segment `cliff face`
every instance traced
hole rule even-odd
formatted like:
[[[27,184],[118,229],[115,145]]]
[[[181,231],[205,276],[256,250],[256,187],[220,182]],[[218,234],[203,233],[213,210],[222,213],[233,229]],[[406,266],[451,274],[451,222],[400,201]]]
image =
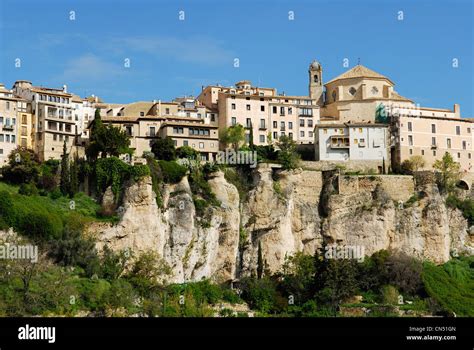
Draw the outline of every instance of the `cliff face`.
[[[105,243],[115,250],[129,248],[135,252],[150,250],[157,252],[171,269],[173,274],[167,281],[180,282],[210,278],[219,281],[227,281],[256,272],[259,250],[266,270],[275,272],[280,269],[286,257],[300,251],[312,254],[325,243],[336,243],[343,246],[363,246],[366,256],[383,249],[405,252],[410,255],[440,263],[447,261],[451,254],[466,252],[473,254],[473,249],[469,244],[468,224],[459,211],[447,208],[442,197],[430,186],[421,189],[425,196],[409,205],[401,200],[403,192],[389,189],[384,183],[392,183],[385,177],[383,181],[362,179],[345,188],[335,176],[324,176],[321,172],[298,170],[277,172],[278,181],[274,181],[275,173],[270,167],[260,166],[254,173],[254,187],[244,202],[240,202],[237,189],[226,181],[222,172],[217,173],[208,181],[221,206],[217,208],[210,208],[206,225],[197,217],[190,187],[186,177],[177,185],[166,185],[163,189],[163,209],[158,208],[149,178],[128,186],[125,191],[120,221],[116,226],[95,224],[88,229],[97,234],[100,249]],[[410,185],[409,179],[402,179]]]

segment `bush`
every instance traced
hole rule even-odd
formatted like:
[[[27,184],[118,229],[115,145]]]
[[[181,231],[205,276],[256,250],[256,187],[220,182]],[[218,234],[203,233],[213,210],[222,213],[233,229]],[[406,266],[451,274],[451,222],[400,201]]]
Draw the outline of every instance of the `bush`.
[[[33,183],[28,183],[26,184],[24,183],[20,185],[19,190],[19,194],[20,194],[28,196],[38,195],[38,190],[35,184]]]
[[[151,145],[151,149],[156,159],[161,160],[168,161],[172,161],[176,159],[176,152],[174,142],[169,136],[165,138],[161,138],[154,140]]]
[[[183,166],[180,165],[174,161],[171,161],[159,160],[158,163],[161,169],[163,177],[164,182],[169,183],[178,183],[185,176],[187,172],[187,168]]]
[[[399,304],[398,303],[399,298],[399,294],[397,290],[394,286],[390,285],[386,285],[381,288],[381,292],[382,302],[386,304],[395,305]]]
[[[176,157],[179,158],[195,159],[199,159],[198,157],[200,153],[193,148],[188,146],[183,146],[176,149]]]

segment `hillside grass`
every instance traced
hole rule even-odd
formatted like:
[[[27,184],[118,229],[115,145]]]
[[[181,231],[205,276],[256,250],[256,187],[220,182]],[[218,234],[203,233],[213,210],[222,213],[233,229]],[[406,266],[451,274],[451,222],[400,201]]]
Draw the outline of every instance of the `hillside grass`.
[[[474,316],[474,256],[462,257],[450,261],[441,266],[437,266],[428,262],[424,264],[423,277],[425,288],[429,295],[434,299],[447,311],[454,312],[458,316]]]

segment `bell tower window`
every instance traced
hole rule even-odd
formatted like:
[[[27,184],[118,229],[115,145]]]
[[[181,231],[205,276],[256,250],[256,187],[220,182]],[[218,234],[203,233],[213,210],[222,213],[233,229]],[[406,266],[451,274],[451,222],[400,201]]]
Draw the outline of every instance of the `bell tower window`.
[[[313,79],[314,83],[319,83],[319,78],[317,74],[315,74]]]
[[[337,95],[337,94],[335,90],[332,92],[332,98],[335,103]]]

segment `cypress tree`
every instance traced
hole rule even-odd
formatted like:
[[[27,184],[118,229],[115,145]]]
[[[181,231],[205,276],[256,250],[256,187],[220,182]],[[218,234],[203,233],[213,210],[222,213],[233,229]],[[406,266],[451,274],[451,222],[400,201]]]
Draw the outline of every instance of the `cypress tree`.
[[[70,185],[69,164],[69,156],[68,158],[66,142],[65,140],[63,146],[63,151],[61,163],[60,184],[60,189],[63,195],[67,195],[70,194]]]

